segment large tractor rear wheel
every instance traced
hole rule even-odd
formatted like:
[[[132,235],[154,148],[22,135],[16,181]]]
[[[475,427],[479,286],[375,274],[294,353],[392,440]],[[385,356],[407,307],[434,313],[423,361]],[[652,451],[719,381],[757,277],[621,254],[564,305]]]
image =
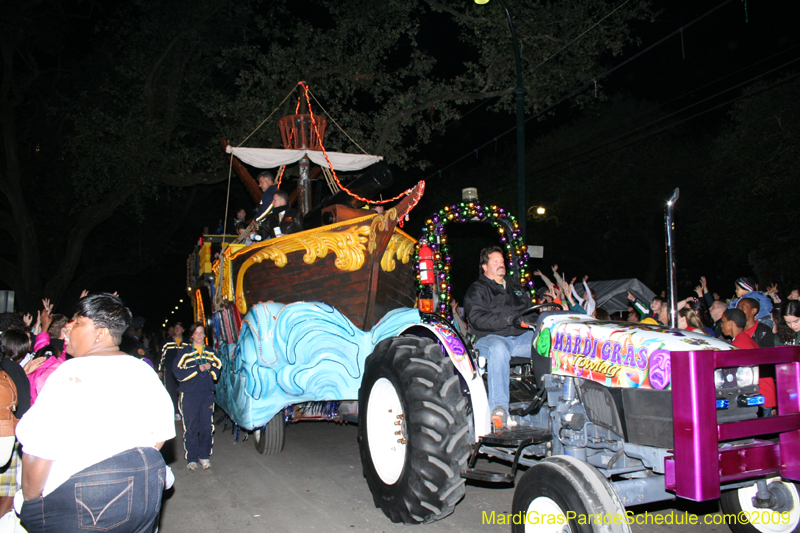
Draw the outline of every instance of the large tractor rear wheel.
[[[465,493],[464,480],[459,474],[465,466],[470,452],[466,411],[467,401],[461,394],[458,375],[453,365],[440,346],[430,339],[409,336],[386,339],[378,345],[374,353],[367,358],[364,377],[359,393],[359,444],[364,474],[376,504],[392,521],[412,524],[433,522],[450,515]]]

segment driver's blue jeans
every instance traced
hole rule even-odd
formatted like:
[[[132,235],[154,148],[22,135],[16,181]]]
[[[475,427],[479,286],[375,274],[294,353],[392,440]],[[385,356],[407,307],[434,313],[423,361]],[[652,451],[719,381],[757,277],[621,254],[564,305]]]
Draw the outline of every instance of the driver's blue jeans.
[[[509,404],[510,361],[511,357],[531,357],[531,349],[533,338],[533,331],[529,331],[518,336],[510,337],[495,335],[488,335],[477,340],[475,347],[479,350],[479,354],[487,360],[488,388],[488,398],[490,410],[502,405],[508,412]]]

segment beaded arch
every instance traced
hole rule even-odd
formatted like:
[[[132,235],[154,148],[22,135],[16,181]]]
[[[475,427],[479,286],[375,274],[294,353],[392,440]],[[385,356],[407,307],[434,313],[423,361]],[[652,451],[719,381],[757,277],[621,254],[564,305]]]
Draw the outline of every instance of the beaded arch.
[[[435,298],[434,312],[452,321],[450,305],[451,295],[451,256],[445,227],[451,223],[466,223],[471,222],[488,223],[495,228],[500,237],[500,245],[504,250],[508,269],[506,274],[517,280],[530,293],[531,297],[535,296],[534,286],[527,264],[529,257],[519,229],[519,225],[514,216],[505,209],[493,205],[485,206],[475,201],[467,201],[444,207],[425,221],[420,240],[415,247],[415,267],[418,292],[422,292],[423,286],[420,282],[419,268],[420,263],[419,252],[420,244],[427,243],[433,253],[435,280],[433,287]]]

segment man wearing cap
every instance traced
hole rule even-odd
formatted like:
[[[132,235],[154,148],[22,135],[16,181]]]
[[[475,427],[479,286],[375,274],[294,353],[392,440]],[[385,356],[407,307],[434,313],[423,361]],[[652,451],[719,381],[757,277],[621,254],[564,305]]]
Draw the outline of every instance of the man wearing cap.
[[[169,393],[172,400],[175,412],[175,420],[178,421],[182,419],[179,410],[179,402],[178,383],[172,371],[174,360],[178,352],[189,344],[183,342],[182,336],[184,328],[181,322],[176,322],[173,327],[173,338],[168,340],[163,346],[161,356],[161,360],[159,366],[159,375],[163,380],[166,388]]]
[[[751,298],[758,301],[760,308],[756,320],[766,325],[771,329],[774,324],[771,318],[771,313],[773,306],[771,299],[762,292],[758,291],[758,286],[754,278],[746,277],[741,277],[735,281],[736,298],[731,301],[728,307],[730,309],[738,308],[739,301],[743,298]]]

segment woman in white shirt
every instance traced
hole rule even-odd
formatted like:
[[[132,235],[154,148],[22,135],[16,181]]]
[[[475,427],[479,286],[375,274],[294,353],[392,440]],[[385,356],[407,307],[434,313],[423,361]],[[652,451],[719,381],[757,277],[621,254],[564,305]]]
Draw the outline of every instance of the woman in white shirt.
[[[65,362],[51,375],[33,407],[17,427],[17,437],[23,447],[23,503],[20,514],[21,521],[29,533],[43,531],[76,532],[88,529],[118,532],[152,531],[161,503],[166,467],[159,451],[164,441],[175,436],[172,401],[152,370],[145,362],[120,352],[118,344],[131,319],[131,314],[118,297],[105,293],[82,298],[77,305],[73,319],[66,327],[65,351],[74,357]]]

